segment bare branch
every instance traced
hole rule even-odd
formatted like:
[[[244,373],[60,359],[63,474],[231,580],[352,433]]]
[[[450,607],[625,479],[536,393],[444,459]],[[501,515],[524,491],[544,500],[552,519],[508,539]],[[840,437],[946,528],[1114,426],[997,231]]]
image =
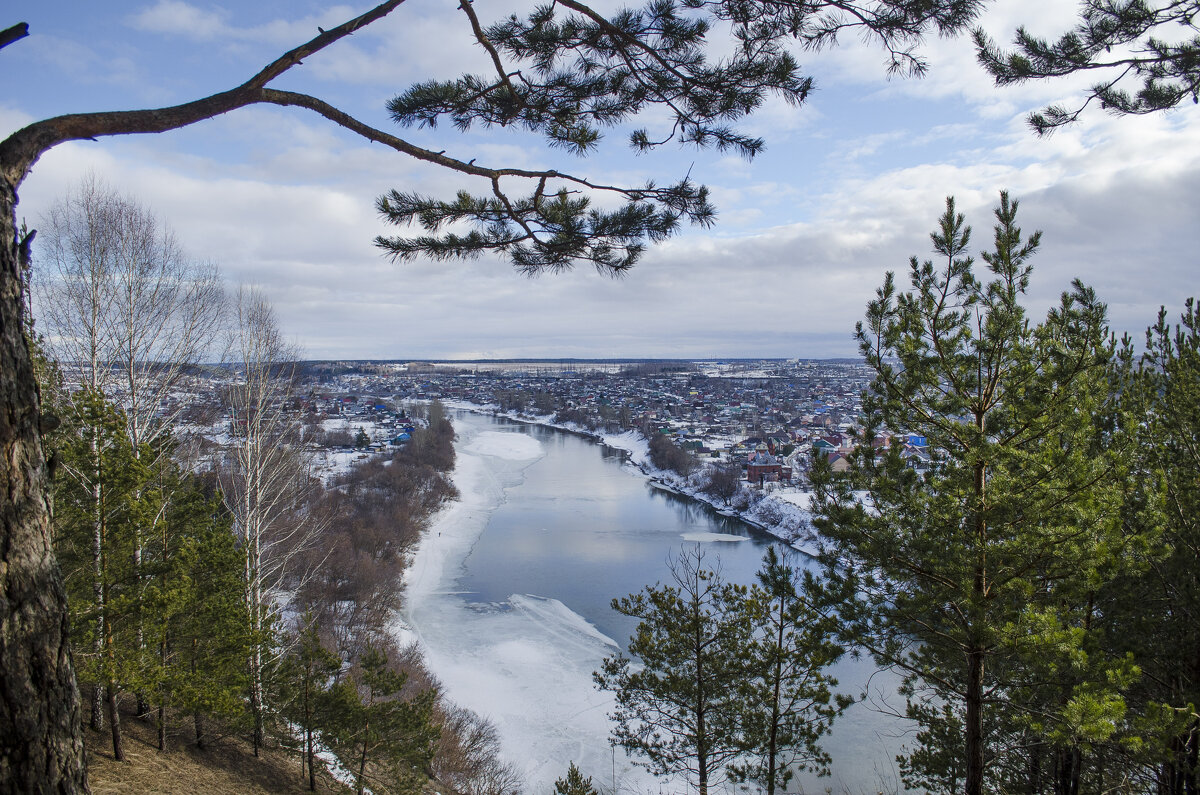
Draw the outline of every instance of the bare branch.
[[[0,177],[6,180],[13,190],[17,189],[42,154],[57,145],[72,140],[85,140],[114,135],[158,133],[180,128],[250,105],[267,101],[263,97],[263,87],[309,56],[385,16],[405,0],[387,0],[366,13],[321,34],[304,44],[286,53],[239,87],[188,103],[158,109],[70,114],[37,122],[17,131],[0,143]]]

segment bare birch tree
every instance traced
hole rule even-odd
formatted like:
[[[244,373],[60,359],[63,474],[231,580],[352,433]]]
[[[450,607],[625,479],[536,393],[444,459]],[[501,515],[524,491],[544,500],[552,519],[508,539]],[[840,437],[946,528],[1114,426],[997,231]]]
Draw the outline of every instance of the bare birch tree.
[[[43,224],[48,244],[38,260],[35,283],[52,356],[65,365],[68,373],[66,396],[98,397],[116,402],[124,409],[125,429],[135,459],[161,441],[177,417],[181,404],[167,400],[182,376],[210,347],[222,319],[224,298],[217,269],[188,259],[171,231],[162,227],[153,213],[93,176],[87,176],[76,189],[54,204]],[[102,433],[91,427],[92,466],[71,470],[71,475],[84,481],[92,492],[94,593],[97,629],[94,644],[100,644],[107,612],[101,574],[104,549],[103,478],[100,470]],[[142,538],[153,528],[134,527],[133,557],[134,577],[140,577],[143,552]],[[90,723],[97,731],[103,725],[102,690],[98,685],[92,695]],[[151,524],[161,519],[168,502],[165,498]],[[139,713],[145,713],[145,700],[139,696]]]
[[[249,665],[255,753],[262,744],[264,731],[264,671],[268,665],[269,636],[273,620],[290,584],[296,585],[294,567],[313,544],[321,524],[307,509],[313,477],[301,444],[301,424],[297,415],[289,413],[287,404],[292,398],[298,350],[282,337],[271,306],[258,290],[241,288],[233,309],[234,319],[229,358],[238,371],[225,392],[231,416],[232,439],[220,472],[222,494],[245,554],[245,597],[253,640]]]
[[[77,189],[53,204],[44,221],[44,255],[40,255],[34,283],[50,356],[65,365],[64,398],[104,395],[112,381],[113,342],[107,333],[106,315],[113,300],[115,239],[119,225],[116,218],[117,206],[106,197],[107,189],[93,177],[84,178]],[[92,596],[95,610],[92,654],[98,659],[102,656],[107,616],[103,557],[105,526],[103,510],[102,433],[98,427],[87,428],[91,450],[90,463],[65,470],[90,493],[92,509]],[[97,731],[104,727],[104,687],[97,681],[91,693],[89,723]]]
[[[208,352],[224,320],[224,295],[217,267],[189,259],[170,230],[163,227],[152,212],[90,175],[72,192],[54,204],[43,223],[44,246],[37,262],[35,289],[52,356],[77,370],[73,382],[118,399],[126,414],[128,436],[134,449],[158,441],[177,419],[180,407],[168,400],[183,375]]]
[[[100,191],[98,198],[114,207],[113,217],[117,224],[112,251],[112,298],[105,320],[113,354],[114,388],[125,411],[126,427],[134,457],[141,460],[146,453],[158,458],[170,449],[163,445],[185,404],[171,397],[185,373],[209,351],[224,316],[224,290],[216,266],[189,260],[171,230],[161,226],[154,214],[131,199],[109,191]],[[144,527],[133,527],[133,573],[138,582],[137,643],[144,646],[142,606],[144,545],[169,508],[172,495],[165,493]],[[137,691],[137,714],[146,715],[150,707],[142,690]]]
[[[94,176],[84,177],[77,189],[56,201],[42,221],[42,245],[39,250],[33,282],[49,355],[67,366],[66,379],[69,392],[87,387],[103,393],[112,382],[113,343],[108,331],[108,312],[114,300],[116,238],[119,227],[115,197]]]

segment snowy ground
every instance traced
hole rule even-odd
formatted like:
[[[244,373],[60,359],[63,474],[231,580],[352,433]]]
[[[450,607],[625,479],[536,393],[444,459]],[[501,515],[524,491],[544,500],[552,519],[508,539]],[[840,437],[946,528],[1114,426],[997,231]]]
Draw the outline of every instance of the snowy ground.
[[[312,457],[312,465],[315,474],[328,484],[337,476],[347,473],[355,463],[366,460],[372,453],[354,449],[332,449],[326,448],[313,452]],[[352,421],[346,418],[335,417],[322,420],[321,427],[327,431],[344,431],[353,437],[360,428],[375,442],[384,442],[396,431],[384,427],[368,417],[354,417]]]

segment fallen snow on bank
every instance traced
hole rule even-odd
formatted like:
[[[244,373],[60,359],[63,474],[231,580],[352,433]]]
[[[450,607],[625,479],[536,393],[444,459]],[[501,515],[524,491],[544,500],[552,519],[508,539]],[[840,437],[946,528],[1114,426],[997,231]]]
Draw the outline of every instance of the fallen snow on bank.
[[[545,453],[541,442],[526,434],[509,432],[484,431],[463,448],[467,452],[482,455],[487,455],[517,461],[537,459]]]
[[[808,491],[790,491],[786,492],[776,492],[771,495],[772,498],[796,506],[807,513],[811,510],[811,506],[814,494]]]
[[[630,430],[620,434],[610,434],[601,436],[601,441],[608,446],[628,452],[630,462],[640,467],[649,466],[649,448],[648,441],[637,431]]]
[[[451,479],[460,494],[460,498],[444,507],[435,518],[419,544],[404,577],[408,605],[419,604],[451,587],[461,570],[461,565],[485,526],[492,512],[503,497],[503,487],[494,477],[490,477],[483,462],[478,456],[464,455],[459,452]]]

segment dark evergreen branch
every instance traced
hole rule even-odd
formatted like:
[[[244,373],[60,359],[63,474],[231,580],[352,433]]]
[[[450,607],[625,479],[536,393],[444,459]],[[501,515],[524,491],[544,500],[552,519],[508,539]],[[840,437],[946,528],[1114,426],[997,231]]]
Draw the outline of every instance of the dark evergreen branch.
[[[29,35],[27,23],[22,22],[14,25],[0,32],[0,49],[21,39]]]
[[[1077,25],[1053,41],[1032,36],[1025,28],[1018,28],[1011,51],[1003,51],[985,32],[977,28],[973,34],[980,63],[991,73],[999,86],[1031,80],[1052,79],[1087,71],[1116,72],[1114,77],[1095,83],[1074,108],[1053,105],[1031,115],[1028,122],[1040,134],[1047,134],[1078,119],[1086,107],[1094,101],[1103,109],[1118,115],[1141,115],[1174,108],[1189,98],[1200,103],[1200,35],[1195,34],[1200,6],[1199,0],[1177,0],[1154,8],[1147,0],[1090,0],[1084,7]],[[1158,34],[1171,30],[1184,32],[1170,41]],[[1131,91],[1121,87],[1131,83]]]

